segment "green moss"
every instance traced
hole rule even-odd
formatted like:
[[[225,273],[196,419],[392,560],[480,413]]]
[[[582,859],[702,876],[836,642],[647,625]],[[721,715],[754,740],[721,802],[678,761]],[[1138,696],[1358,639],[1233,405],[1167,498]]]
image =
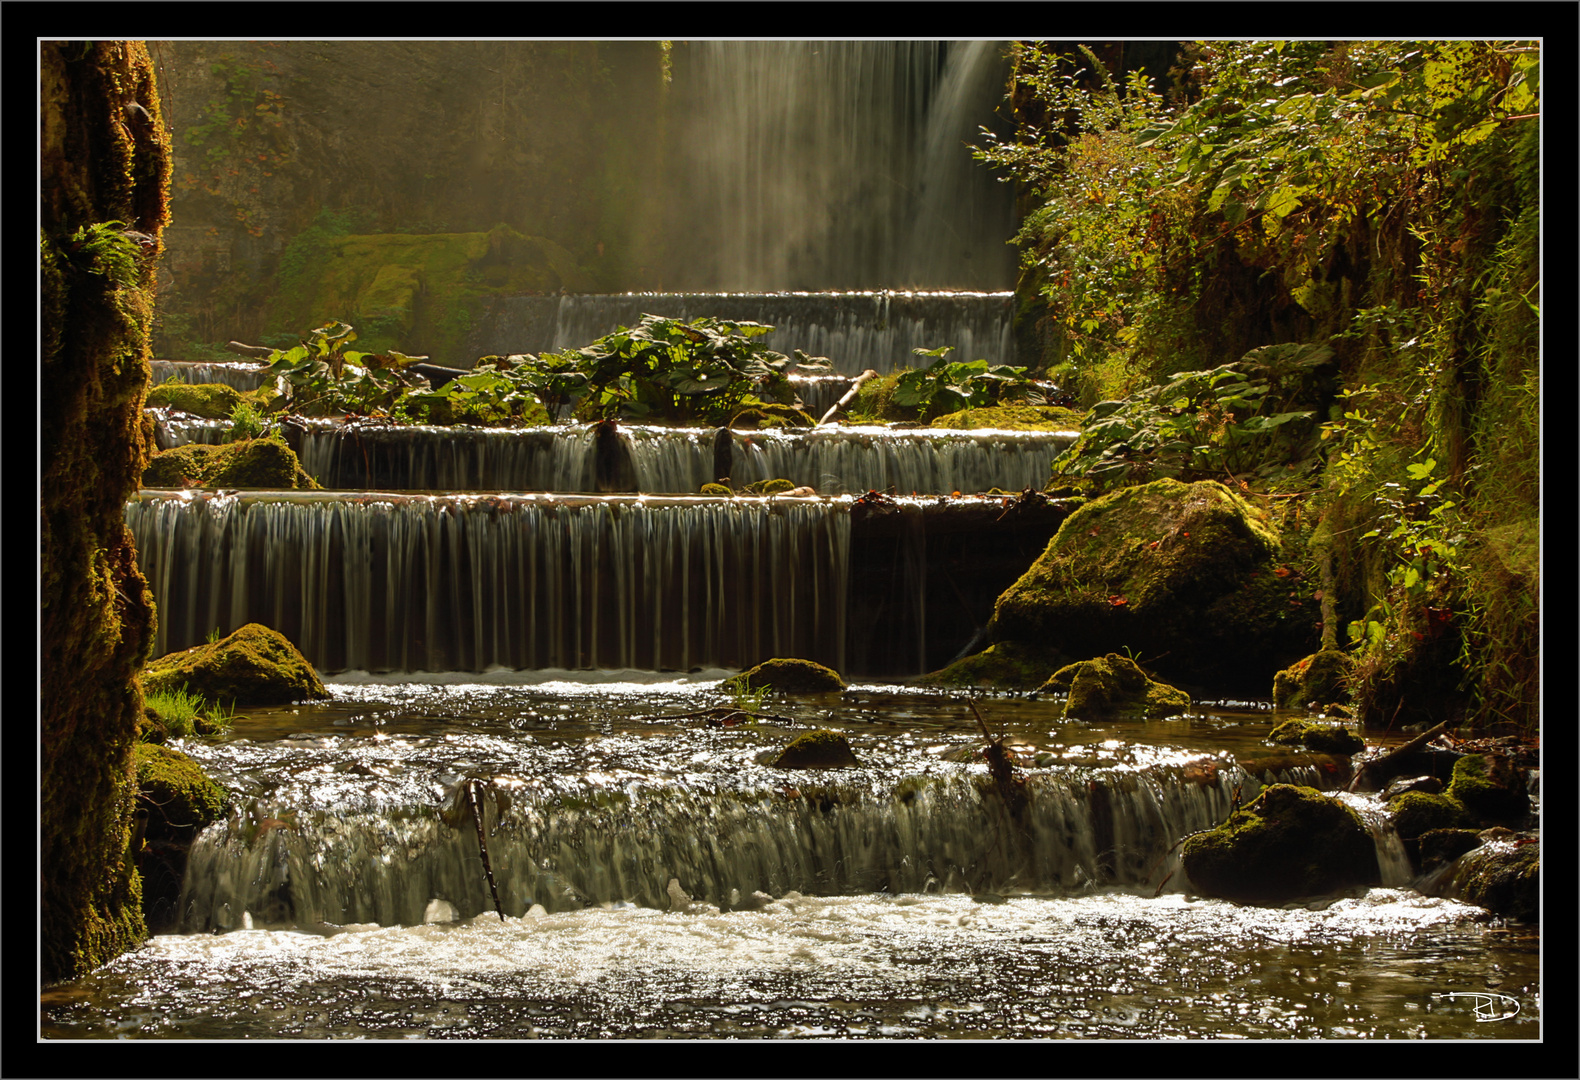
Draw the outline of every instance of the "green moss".
[[[1083,413],[1061,407],[1018,405],[1005,405],[962,410],[941,416],[934,421],[932,426],[947,429],[987,429],[1010,430],[1079,431]]]
[[[700,494],[716,496],[731,496],[733,493],[730,488],[725,485],[714,482],[703,484],[700,490]]]
[[[1450,783],[1445,795],[1461,804],[1467,811],[1481,819],[1494,822],[1519,821],[1530,813],[1530,801],[1521,777],[1508,758],[1501,755],[1468,755],[1455,763]]]
[[[961,659],[936,672],[925,675],[915,680],[919,685],[953,687],[976,687],[1030,691],[1042,686],[1057,669],[1069,661],[1068,657],[1055,651],[1013,641],[994,643],[980,652]]]
[[[781,478],[776,478],[755,482],[749,485],[746,490],[752,494],[763,495],[773,495],[793,490],[796,486],[793,481]]]
[[[1260,796],[1215,829],[1187,837],[1183,847],[1185,869],[1193,884],[1206,894],[1246,903],[1280,904],[1303,897],[1326,895],[1356,886],[1378,884],[1380,877],[1373,841],[1355,811],[1313,789],[1280,784],[1267,787]]]
[[[1465,855],[1456,868],[1449,889],[1451,894],[1503,917],[1533,922],[1540,922],[1540,844],[1536,843],[1514,845],[1506,842],[1485,844]]]
[[[1055,648],[1078,658],[1129,649],[1159,659],[1152,664],[1164,675],[1234,691],[1263,692],[1278,665],[1316,645],[1315,625],[1299,612],[1299,592],[1282,563],[1280,536],[1265,515],[1217,482],[1183,483],[1167,479],[1101,496],[1074,511],[1032,567],[998,599],[995,610],[995,639]]]
[[[160,452],[154,456],[143,476],[143,486],[153,488],[179,488],[194,487],[279,490],[318,490],[322,487],[303,470],[295,453],[277,439],[262,438],[234,442],[216,446],[188,444]]]
[[[294,645],[277,632],[251,622],[221,640],[168,655],[149,664],[142,679],[147,689],[168,691],[182,686],[206,700],[235,708],[284,704],[302,700],[321,700],[330,697],[314,670]]]
[[[800,735],[791,741],[773,764],[779,768],[816,769],[858,767],[859,764],[844,735],[821,729]]]
[[[1065,715],[1074,719],[1091,720],[1124,715],[1139,715],[1149,718],[1176,715],[1190,708],[1191,699],[1188,693],[1152,679],[1131,659],[1114,653],[1104,657],[1078,662],[1059,669],[1039,690],[1043,692],[1061,693],[1069,695]]]
[[[220,384],[199,384],[167,383],[152,387],[148,392],[147,405],[151,408],[172,407],[205,419],[227,419],[243,400],[241,392],[229,386]]]
[[[1275,708],[1292,709],[1323,705],[1341,701],[1347,697],[1344,680],[1349,667],[1349,656],[1341,651],[1329,649],[1317,652],[1278,672],[1274,677],[1272,697]]]
[[[1389,807],[1394,816],[1395,831],[1405,841],[1413,840],[1432,830],[1461,828],[1470,822],[1463,807],[1458,801],[1445,795],[1436,795],[1418,791],[1405,793],[1390,802]]]
[[[811,661],[799,659],[769,659],[724,682],[721,689],[753,691],[768,688],[793,693],[814,693],[843,691],[846,687],[845,681],[833,669]]]
[[[144,803],[150,807],[149,836],[157,836],[155,821],[164,822],[164,832],[178,829],[189,830],[189,837],[219,818],[226,800],[225,791],[212,781],[190,757],[166,746],[143,742],[136,747],[137,782]]]
[[[1268,736],[1271,742],[1287,745],[1302,745],[1315,752],[1342,755],[1353,755],[1365,749],[1365,742],[1343,726],[1293,719],[1277,725]]]

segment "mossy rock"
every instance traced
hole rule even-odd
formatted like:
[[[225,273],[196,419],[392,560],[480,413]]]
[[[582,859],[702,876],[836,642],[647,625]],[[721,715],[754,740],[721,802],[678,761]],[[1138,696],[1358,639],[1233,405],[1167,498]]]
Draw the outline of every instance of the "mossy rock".
[[[1455,763],[1446,795],[1463,805],[1468,812],[1483,820],[1493,822],[1522,821],[1530,813],[1531,805],[1522,776],[1507,757],[1499,754],[1467,755]]]
[[[723,689],[754,691],[767,688],[793,693],[814,693],[843,691],[847,685],[835,670],[817,663],[800,659],[769,659],[724,682]]]
[[[1275,708],[1296,709],[1341,701],[1347,698],[1344,679],[1350,663],[1348,655],[1338,650],[1323,650],[1308,656],[1274,675],[1272,697]]]
[[[1080,431],[1082,414],[1073,410],[1060,407],[1019,405],[1001,405],[962,410],[938,417],[931,425],[938,428],[963,430],[986,429],[1032,431]]]
[[[233,708],[280,705],[303,700],[324,700],[330,696],[311,665],[294,645],[278,632],[256,623],[249,623],[217,642],[201,645],[151,661],[141,677],[145,691],[182,689],[213,702]]]
[[[1475,830],[1458,828],[1437,828],[1421,833],[1418,838],[1419,862],[1420,870],[1424,873],[1450,862],[1481,845],[1482,841]]]
[[[304,471],[297,456],[286,444],[275,439],[263,438],[233,442],[217,446],[188,444],[155,454],[143,475],[143,486],[151,488],[188,488],[192,487],[281,490],[318,490],[322,487]]]
[[[146,836],[151,839],[163,839],[184,833],[188,839],[219,818],[226,801],[225,790],[209,778],[192,758],[167,746],[151,743],[139,743],[135,748],[138,787],[142,796],[141,805],[150,808]]]
[[[1348,729],[1338,725],[1293,719],[1276,726],[1269,734],[1269,740],[1282,745],[1302,745],[1315,752],[1342,755],[1353,755],[1366,749],[1364,741]]]
[[[1183,848],[1184,867],[1193,885],[1205,894],[1244,903],[1277,905],[1305,897],[1319,896],[1381,882],[1374,844],[1358,815],[1345,805],[1310,788],[1279,784],[1266,788],[1262,794],[1215,829],[1186,838]]]
[[[1076,509],[1026,574],[1000,596],[995,608],[994,640],[1028,643],[1060,650],[1079,660],[1129,648],[1159,658],[1153,665],[1161,676],[1233,693],[1264,694],[1276,670],[1318,645],[1314,611],[1302,612],[1298,575],[1288,574],[1280,537],[1261,511],[1213,480],[1189,484],[1167,479],[1107,494]]]
[[[1069,694],[1065,716],[1082,720],[1096,720],[1114,716],[1139,715],[1149,718],[1176,715],[1190,707],[1191,699],[1188,693],[1152,679],[1131,659],[1114,653],[1103,657],[1062,667],[1040,687],[1040,691]]]
[[[963,658],[939,670],[915,679],[917,685],[966,688],[977,687],[994,689],[1032,691],[1040,687],[1061,667],[1069,663],[1070,658],[1060,653],[1017,642],[1006,641],[991,645],[982,651]]]
[[[1540,922],[1540,844],[1535,842],[1518,844],[1507,841],[1497,841],[1481,845],[1460,859],[1447,886],[1447,894],[1484,908],[1499,916],[1532,922]]]
[[[715,482],[710,482],[701,486],[700,494],[716,496],[730,496],[734,494],[728,486]]]
[[[797,485],[791,480],[780,478],[774,478],[755,482],[747,486],[747,492],[758,495],[774,495],[794,490]]]
[[[845,736],[824,729],[799,735],[790,742],[775,761],[774,766],[778,768],[811,769],[844,768],[859,767],[858,762]]]
[[[167,383],[153,386],[149,389],[146,403],[149,408],[171,407],[202,418],[216,420],[229,418],[236,407],[244,402],[242,393],[233,387],[221,384],[199,384]]]
[[[1415,840],[1433,830],[1457,829],[1467,825],[1470,820],[1463,808],[1457,801],[1447,796],[1419,791],[1411,791],[1399,796],[1388,804],[1393,816],[1395,830],[1401,839],[1407,841]]]

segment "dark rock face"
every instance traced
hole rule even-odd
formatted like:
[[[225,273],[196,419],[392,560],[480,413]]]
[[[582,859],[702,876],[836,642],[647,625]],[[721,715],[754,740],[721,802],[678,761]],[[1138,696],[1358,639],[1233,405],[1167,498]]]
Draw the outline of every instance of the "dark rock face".
[[[844,736],[824,729],[800,735],[791,742],[774,762],[774,767],[790,769],[817,769],[857,767],[859,763]]]
[[[1312,789],[1280,784],[1272,786],[1214,830],[1187,838],[1183,848],[1185,870],[1196,887],[1206,894],[1240,902],[1277,905],[1303,897],[1331,894],[1351,887],[1376,884],[1381,880],[1373,841],[1354,811]]]
[[[1523,778],[1507,756],[1499,754],[1477,755],[1463,757],[1455,764],[1447,795],[1462,804],[1469,812],[1485,822],[1503,822],[1520,824],[1530,812],[1531,805]]]
[[[1131,649],[1148,658],[1161,676],[1226,692],[1264,693],[1275,671],[1317,644],[1313,618],[1302,614],[1300,591],[1279,574],[1282,543],[1261,514],[1218,482],[1159,481],[1110,493],[1079,508],[1065,521],[1043,555],[1000,597],[995,610],[995,640],[1030,643],[1081,658]]]
[[[124,518],[125,501],[136,491],[152,442],[141,415],[148,384],[156,266],[167,213],[170,149],[151,62],[142,42],[45,42],[40,45],[41,285],[40,518],[40,944],[41,976],[46,983],[78,977],[138,943],[146,932],[140,906],[140,883],[129,855],[134,799],[132,751],[144,705],[135,674],[147,657],[154,631],[152,602]]]
[[[215,643],[202,645],[152,661],[144,673],[143,682],[146,689],[171,691],[183,688],[216,703],[236,708],[275,705],[310,699],[322,700],[330,697],[311,665],[282,634],[252,622]]]

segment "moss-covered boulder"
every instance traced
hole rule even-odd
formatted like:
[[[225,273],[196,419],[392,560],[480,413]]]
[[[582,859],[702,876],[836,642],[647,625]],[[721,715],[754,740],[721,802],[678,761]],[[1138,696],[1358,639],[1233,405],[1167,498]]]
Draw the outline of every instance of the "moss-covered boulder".
[[[1388,804],[1394,818],[1395,832],[1406,842],[1416,840],[1429,831],[1460,828],[1469,824],[1471,820],[1457,801],[1444,795],[1413,791],[1399,796]]]
[[[1460,804],[1471,814],[1484,822],[1521,822],[1530,813],[1531,805],[1523,778],[1507,757],[1499,754],[1465,756],[1455,763],[1446,795]]]
[[[150,387],[147,398],[147,407],[152,408],[170,407],[206,419],[227,419],[244,400],[241,391],[223,384],[200,384],[166,383]]]
[[[1274,707],[1282,709],[1297,709],[1328,704],[1344,700],[1347,696],[1344,679],[1349,663],[1348,655],[1338,650],[1322,650],[1298,661],[1293,665],[1278,672],[1274,676],[1272,696]]]
[[[1068,694],[1065,716],[1076,719],[1093,720],[1126,715],[1153,717],[1176,715],[1190,708],[1191,698],[1186,692],[1152,679],[1131,659],[1114,653],[1103,657],[1068,665],[1060,669],[1039,688],[1041,692]]]
[[[1054,406],[1002,405],[962,410],[946,414],[933,421],[932,427],[962,430],[986,429],[1007,430],[1080,431],[1082,414],[1074,410]]]
[[[702,485],[700,489],[700,494],[715,496],[729,496],[733,495],[732,490],[726,485],[715,482],[710,482]]]
[[[919,685],[966,688],[977,687],[1006,690],[1033,691],[1044,685],[1055,672],[1070,662],[1071,658],[1055,651],[1019,642],[1006,641],[991,645],[982,651],[963,658],[938,671],[917,678],[915,682]]]
[[[1437,828],[1421,833],[1417,839],[1420,872],[1426,873],[1453,861],[1481,845],[1482,841],[1475,830],[1458,828]]]
[[[143,486],[154,488],[182,488],[197,487],[243,489],[269,489],[316,490],[322,487],[304,471],[295,453],[281,441],[261,437],[215,446],[188,444],[155,454],[143,476]]]
[[[779,768],[810,769],[845,768],[857,767],[859,764],[844,735],[821,729],[800,735],[793,739],[774,762],[774,766]]]
[[[199,832],[221,816],[227,795],[189,756],[165,746],[142,742],[135,749],[140,837],[134,832],[135,854],[143,881],[142,901],[145,918],[150,930],[157,933],[171,928],[178,918],[177,904],[190,846]]]
[[[143,686],[149,691],[185,689],[210,701],[236,708],[279,705],[302,700],[323,700],[330,696],[307,659],[282,634],[256,623],[247,624],[217,642],[201,645],[151,661],[143,673]]]
[[[1153,665],[1161,676],[1233,693],[1264,694],[1275,672],[1318,645],[1315,609],[1306,607],[1309,597],[1283,554],[1280,537],[1261,511],[1212,480],[1189,484],[1167,479],[1103,495],[1075,510],[1031,568],[999,598],[995,609],[994,638],[1061,650],[1077,660],[1128,649],[1159,658]]]
[[[1503,840],[1483,844],[1462,857],[1455,866],[1443,890],[1446,895],[1483,907],[1499,916],[1532,922],[1540,922],[1540,843],[1533,841],[1511,841]]]
[[[773,659],[763,662],[724,682],[723,689],[754,691],[767,688],[793,693],[837,692],[846,689],[846,683],[833,669],[811,661],[799,659]]]
[[[756,495],[769,495],[780,494],[794,490],[797,486],[793,481],[782,478],[772,478],[749,484],[746,489],[750,493]]]
[[[1342,755],[1351,755],[1359,753],[1365,749],[1364,741],[1348,729],[1340,725],[1293,719],[1277,725],[1269,734],[1270,741],[1283,745],[1301,745],[1315,752]]]
[[[1245,903],[1280,904],[1304,897],[1326,895],[1354,887],[1378,884],[1380,877],[1374,843],[1357,814],[1342,803],[1310,788],[1280,784],[1267,787],[1261,795],[1213,830],[1186,838],[1183,849],[1184,868],[1194,886],[1205,894]]]

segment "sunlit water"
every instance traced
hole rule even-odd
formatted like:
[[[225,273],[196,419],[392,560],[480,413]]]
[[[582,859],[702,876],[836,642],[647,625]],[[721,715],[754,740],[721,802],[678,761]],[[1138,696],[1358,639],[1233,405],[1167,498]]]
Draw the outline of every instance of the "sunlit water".
[[[183,745],[234,793],[232,822],[201,840],[213,858],[264,877],[290,858],[298,878],[291,918],[273,921],[243,881],[228,898],[189,888],[185,918],[197,931],[162,935],[83,980],[43,993],[45,1038],[953,1038],[1538,1038],[1541,1026],[1538,930],[1500,923],[1472,906],[1422,895],[1384,858],[1384,887],[1282,908],[1244,907],[1193,895],[1166,838],[1126,833],[1119,791],[1200,792],[1205,811],[1221,817],[1219,785],[1257,782],[1235,764],[1271,759],[1269,713],[1217,711],[1158,723],[1064,724],[1046,702],[1001,696],[979,702],[987,722],[1019,752],[1036,808],[1095,778],[1115,792],[1113,859],[1037,817],[1037,850],[1025,874],[997,862],[978,794],[986,767],[970,753],[983,742],[961,697],[887,687],[763,702],[770,721],[722,724],[703,710],[730,704],[708,671],[680,681],[614,674],[590,684],[585,673],[403,683],[344,676],[329,704],[253,712],[224,740]],[[363,921],[324,883],[342,877],[333,860],[418,861],[457,852],[402,915]],[[494,912],[472,833],[438,826],[432,812],[459,775],[490,776],[514,798],[510,813],[490,824],[504,919]],[[819,774],[773,769],[776,748],[814,725],[845,731],[862,766]],[[790,870],[742,860],[730,837],[764,818]],[[889,828],[862,857],[888,867],[879,881],[851,850],[820,862],[830,837]],[[368,830],[388,829],[395,856],[356,846]],[[896,811],[895,789],[921,791],[909,810]],[[1191,815],[1158,796],[1157,815]],[[618,854],[621,835],[648,854]],[[953,813],[965,823],[961,836],[944,828]],[[817,832],[846,819],[846,833]]]

